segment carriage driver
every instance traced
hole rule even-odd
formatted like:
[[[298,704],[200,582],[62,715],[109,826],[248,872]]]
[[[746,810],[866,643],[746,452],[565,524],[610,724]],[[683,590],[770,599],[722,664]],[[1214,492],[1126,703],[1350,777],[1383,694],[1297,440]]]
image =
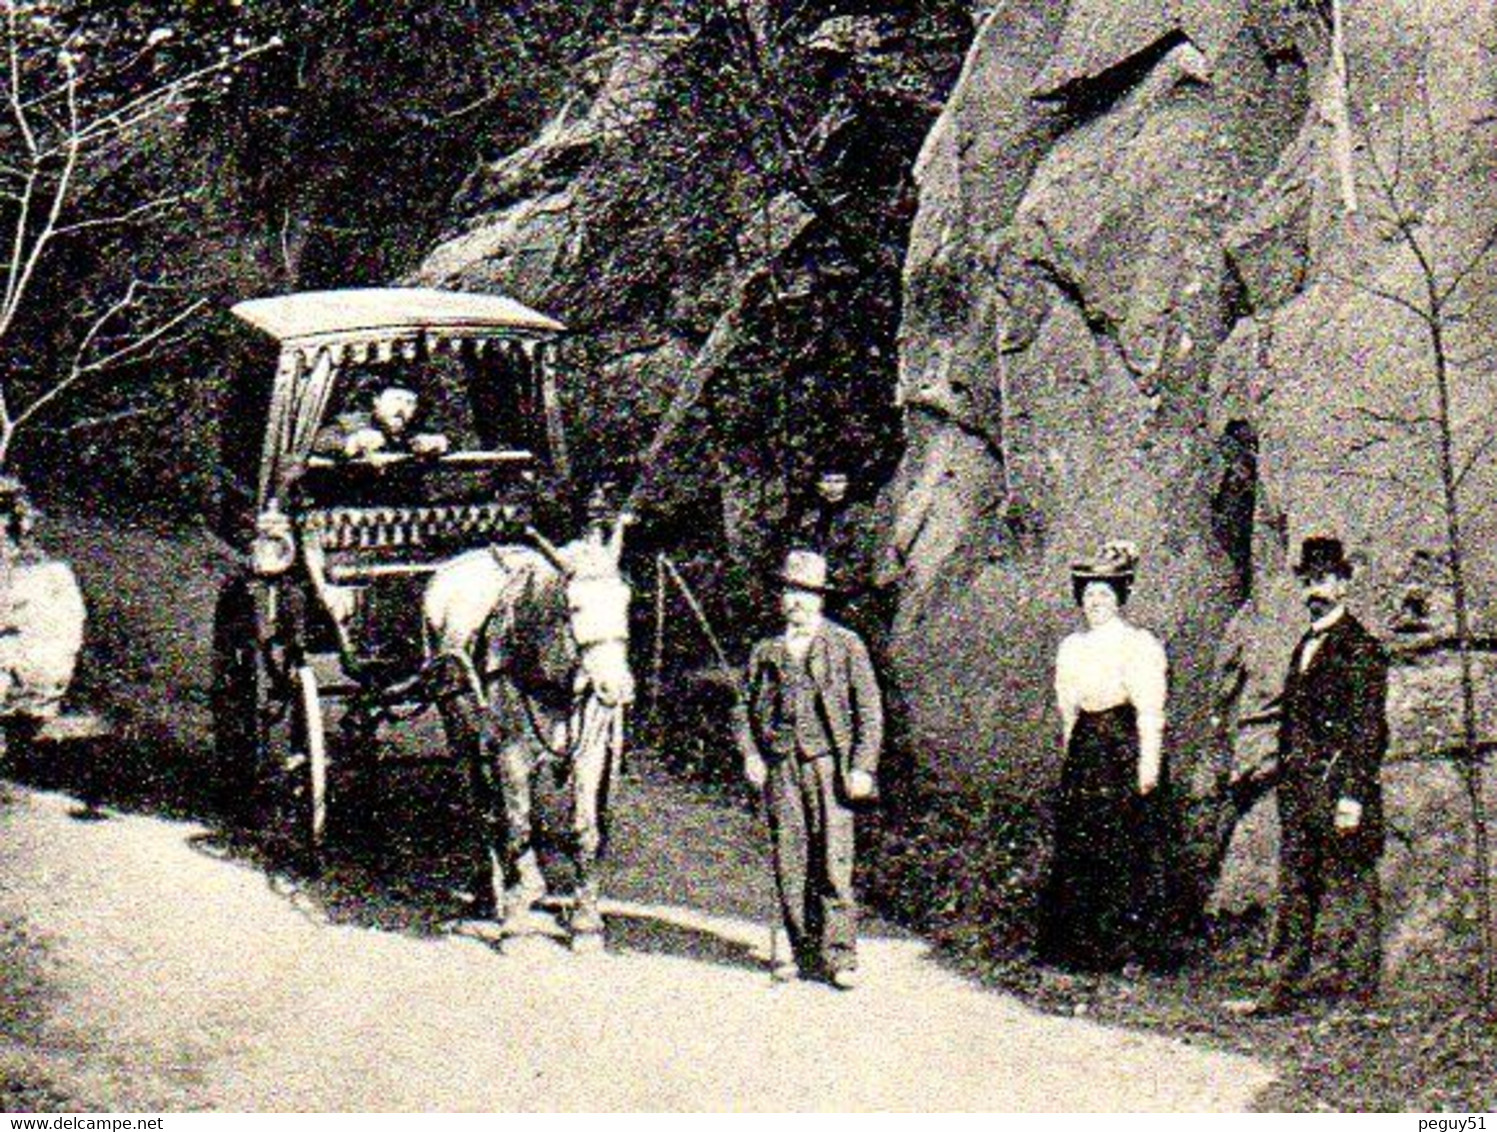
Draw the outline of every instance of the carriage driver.
[[[445,454],[451,446],[445,434],[411,432],[411,426],[418,413],[419,401],[416,392],[406,387],[392,384],[380,387],[373,397],[369,411],[344,414],[318,437],[313,449],[319,455],[358,459],[366,458],[376,453],[408,453],[421,457],[437,457]]]

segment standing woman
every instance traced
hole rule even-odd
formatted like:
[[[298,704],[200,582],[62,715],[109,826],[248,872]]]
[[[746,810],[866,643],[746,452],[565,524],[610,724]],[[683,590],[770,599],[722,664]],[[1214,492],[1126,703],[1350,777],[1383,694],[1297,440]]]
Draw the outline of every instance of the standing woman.
[[[1168,661],[1162,644],[1150,633],[1128,623],[1121,614],[1133,584],[1138,555],[1134,544],[1113,540],[1092,559],[1072,564],[1072,591],[1087,627],[1064,638],[1057,655],[1055,689],[1065,735],[1065,757],[1055,811],[1054,857],[1042,912],[1041,953],[1048,962],[1077,971],[1114,971],[1149,949],[1150,917],[1158,846],[1149,843],[1164,831],[1150,816],[1161,780]]]

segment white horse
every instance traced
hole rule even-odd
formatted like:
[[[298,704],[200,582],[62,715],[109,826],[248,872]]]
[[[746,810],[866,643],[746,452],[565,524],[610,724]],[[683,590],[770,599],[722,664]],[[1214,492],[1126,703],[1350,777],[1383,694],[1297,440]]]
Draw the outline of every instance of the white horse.
[[[603,839],[607,794],[622,748],[624,711],[634,698],[634,683],[627,656],[630,590],[619,571],[623,521],[608,540],[599,534],[558,549],[536,534],[537,547],[509,545],[466,553],[438,567],[427,585],[423,610],[438,702],[451,748],[467,766],[475,803],[483,825],[485,866],[501,929],[544,895],[545,886],[532,845],[531,783],[541,764],[559,761],[569,784],[571,811],[569,849],[577,874],[576,902],[568,926],[578,950],[602,941],[596,870]]]

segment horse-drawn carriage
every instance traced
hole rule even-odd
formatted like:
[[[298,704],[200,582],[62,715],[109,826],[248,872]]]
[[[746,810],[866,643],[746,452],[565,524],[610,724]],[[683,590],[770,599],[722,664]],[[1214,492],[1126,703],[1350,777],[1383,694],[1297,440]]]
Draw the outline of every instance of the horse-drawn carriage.
[[[559,550],[537,530],[570,521],[569,464],[552,369],[561,324],[504,297],[397,288],[303,293],[242,302],[232,310],[246,331],[221,417],[224,493],[217,531],[243,565],[219,593],[214,626],[214,710],[220,775],[231,802],[290,801],[314,853],[327,830],[330,752],[365,758],[382,723],[439,706],[450,741],[471,755],[474,783],[501,778],[499,750],[566,733],[616,750],[627,696],[627,591],[617,574],[620,527]],[[527,839],[505,815],[515,783],[477,800],[489,817],[494,855],[512,889]],[[553,673],[527,672],[525,693],[504,694],[500,677],[528,662],[543,637],[562,659]],[[504,717],[500,700],[516,699],[524,727]],[[548,704],[539,688],[548,678],[562,689]],[[600,717],[597,690],[606,685],[612,702]],[[333,704],[340,706],[337,735],[328,734]],[[580,823],[596,809],[583,799]]]

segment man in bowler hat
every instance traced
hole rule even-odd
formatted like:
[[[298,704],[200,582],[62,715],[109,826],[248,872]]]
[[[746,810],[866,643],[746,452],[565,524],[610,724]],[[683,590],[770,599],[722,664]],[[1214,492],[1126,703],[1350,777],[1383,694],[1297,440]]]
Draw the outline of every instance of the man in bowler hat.
[[[1307,989],[1317,918],[1328,895],[1340,901],[1351,931],[1336,955],[1339,981],[1327,989],[1364,1002],[1376,996],[1381,966],[1381,902],[1377,867],[1384,840],[1380,771],[1388,740],[1385,712],[1388,668],[1387,653],[1343,604],[1352,570],[1338,538],[1307,537],[1295,568],[1311,625],[1291,654],[1282,696],[1278,746],[1277,791],[1281,830],[1278,910],[1273,943],[1274,979],[1267,997],[1258,1003],[1261,1013],[1289,1010]]]
[[[784,631],[755,645],[750,658],[746,701],[740,705],[736,727],[746,779],[764,794],[788,953],[776,946],[773,975],[780,982],[803,976],[825,978],[841,990],[857,985],[856,906],[852,883],[854,859],[854,806],[874,800],[883,729],[882,704],[877,679],[865,646],[856,633],[825,618],[822,605],[828,591],[826,559],[812,551],[792,550],[787,554],[781,576]]]

